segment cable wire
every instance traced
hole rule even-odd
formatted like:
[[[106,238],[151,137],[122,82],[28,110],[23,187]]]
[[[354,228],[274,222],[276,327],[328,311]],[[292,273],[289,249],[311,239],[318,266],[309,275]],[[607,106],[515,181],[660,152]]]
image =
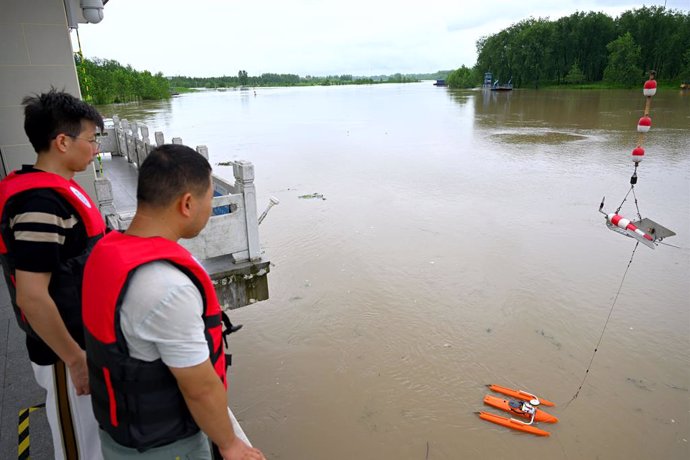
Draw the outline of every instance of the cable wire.
[[[594,350],[582,381],[573,397],[571,399],[565,406],[566,409],[572,401],[574,401],[578,396],[584,384],[589,373],[597,351],[601,343],[608,324],[621,291],[626,277],[633,260],[636,250],[639,245],[637,241],[633,250],[620,284],[612,304],[597,344]]]

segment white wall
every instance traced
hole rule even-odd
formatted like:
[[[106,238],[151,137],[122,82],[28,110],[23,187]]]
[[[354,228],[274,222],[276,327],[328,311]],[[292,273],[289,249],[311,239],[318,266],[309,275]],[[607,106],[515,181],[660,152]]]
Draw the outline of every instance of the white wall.
[[[23,108],[20,100],[27,95],[46,91],[53,87],[81,97],[73,56],[72,48],[63,0],[0,0],[0,150],[2,154],[2,163],[0,173],[1,177],[24,164],[34,164],[36,156],[23,130]],[[95,172],[93,167],[77,175],[76,179],[91,196],[95,198]]]

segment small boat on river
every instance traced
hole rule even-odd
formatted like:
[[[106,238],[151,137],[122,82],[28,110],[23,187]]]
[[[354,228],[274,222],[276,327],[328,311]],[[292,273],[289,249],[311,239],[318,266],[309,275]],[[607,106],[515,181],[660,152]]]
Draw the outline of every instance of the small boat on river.
[[[511,79],[505,84],[499,84],[498,80],[495,81],[491,87],[491,91],[512,91],[513,87],[512,83],[512,79]]]
[[[507,84],[499,84],[499,80],[497,78],[494,82],[493,78],[493,74],[490,72],[486,72],[484,75],[484,80],[482,86],[482,88],[486,89],[490,89],[492,91],[512,91],[513,87],[512,82],[512,76]]]

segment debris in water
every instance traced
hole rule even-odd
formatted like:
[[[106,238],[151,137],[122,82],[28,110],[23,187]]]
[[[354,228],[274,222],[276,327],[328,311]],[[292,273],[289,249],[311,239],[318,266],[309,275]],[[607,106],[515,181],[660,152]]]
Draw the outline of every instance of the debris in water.
[[[317,199],[326,200],[326,198],[320,193],[313,193],[311,194],[301,195],[297,198],[304,199]]]
[[[650,387],[641,379],[636,379],[628,377],[626,380],[634,385],[638,388],[647,391],[652,391]]]
[[[226,161],[222,162],[216,163],[217,166],[234,166],[234,162],[232,161]]]
[[[539,334],[549,340],[556,348],[561,349],[561,343],[556,340],[554,336],[551,336],[545,333],[543,329],[539,329],[541,330],[535,330],[536,333]]]
[[[676,390],[687,392],[689,391],[688,388],[684,387],[681,387],[669,384],[665,384],[670,388]]]

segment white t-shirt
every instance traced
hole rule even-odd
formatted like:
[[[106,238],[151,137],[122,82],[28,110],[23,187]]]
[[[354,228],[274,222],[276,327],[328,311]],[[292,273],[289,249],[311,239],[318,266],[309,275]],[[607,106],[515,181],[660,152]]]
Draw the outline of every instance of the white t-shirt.
[[[188,276],[167,261],[156,261],[137,268],[131,277],[121,307],[120,324],[130,355],[135,358],[150,362],[160,358],[169,367],[183,368],[197,365],[209,358],[208,346],[204,333],[204,324],[201,315],[203,311],[203,301],[199,291]]]

